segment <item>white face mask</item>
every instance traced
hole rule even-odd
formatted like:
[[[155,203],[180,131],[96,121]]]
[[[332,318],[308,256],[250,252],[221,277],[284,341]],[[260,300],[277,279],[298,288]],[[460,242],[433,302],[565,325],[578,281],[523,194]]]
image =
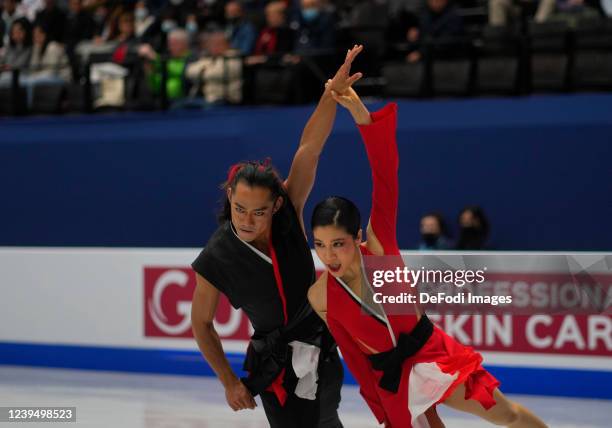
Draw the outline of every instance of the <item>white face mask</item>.
[[[601,5],[603,9],[608,17],[612,17],[612,0],[602,0],[601,3]]]
[[[198,30],[198,26],[196,22],[190,21],[186,23],[185,28],[185,29],[188,33],[193,34],[197,32]]]
[[[162,31],[167,33],[173,30],[177,27],[177,24],[172,20],[164,20],[162,23],[161,27]]]
[[[139,8],[135,10],[135,18],[138,20],[144,20],[149,14],[147,9],[145,8]]]

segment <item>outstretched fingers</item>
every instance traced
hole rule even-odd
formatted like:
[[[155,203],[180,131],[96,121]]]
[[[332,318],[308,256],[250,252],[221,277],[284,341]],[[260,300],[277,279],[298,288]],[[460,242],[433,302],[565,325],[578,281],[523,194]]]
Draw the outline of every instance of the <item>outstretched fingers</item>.
[[[363,77],[363,73],[359,72],[351,76],[347,79],[346,84],[349,86],[351,86],[356,82]]]
[[[353,48],[348,50],[345,60],[345,64],[351,64],[357,56],[363,49],[363,45],[354,45],[354,47]]]

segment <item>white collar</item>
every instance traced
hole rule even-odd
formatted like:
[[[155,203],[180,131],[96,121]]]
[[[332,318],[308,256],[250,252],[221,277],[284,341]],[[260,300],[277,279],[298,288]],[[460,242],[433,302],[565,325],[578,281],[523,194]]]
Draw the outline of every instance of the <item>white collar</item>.
[[[230,221],[230,227],[233,233],[236,237],[238,239],[254,252],[260,257],[269,263],[272,264],[272,259],[268,256],[249,243],[241,239],[236,232],[232,222]]]

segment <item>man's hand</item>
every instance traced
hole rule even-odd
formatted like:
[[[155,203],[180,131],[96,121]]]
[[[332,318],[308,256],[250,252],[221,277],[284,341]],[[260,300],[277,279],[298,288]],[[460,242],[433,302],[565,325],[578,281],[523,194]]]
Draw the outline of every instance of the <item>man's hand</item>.
[[[350,76],[351,67],[352,63],[356,57],[363,49],[363,45],[356,45],[348,51],[344,62],[338,70],[327,87],[327,88],[341,94],[345,92],[346,90],[363,76],[362,73],[356,73]]]
[[[246,409],[254,409],[257,405],[253,397],[249,391],[243,383],[237,378],[232,384],[226,387],[225,392],[227,402],[231,408],[235,411]]]
[[[138,55],[142,57],[150,60],[154,60],[155,59],[157,55],[151,45],[147,44],[143,44],[138,47]]]

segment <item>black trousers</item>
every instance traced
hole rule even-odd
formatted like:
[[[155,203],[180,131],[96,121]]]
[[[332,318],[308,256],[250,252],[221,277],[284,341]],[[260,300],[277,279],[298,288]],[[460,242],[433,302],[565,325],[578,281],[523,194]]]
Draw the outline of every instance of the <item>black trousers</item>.
[[[310,400],[299,398],[292,392],[288,394],[285,405],[281,406],[275,394],[270,392],[260,393],[266,415],[271,428],[343,428],[338,416],[338,409],[341,397],[341,389],[343,381],[343,367],[337,351],[333,351],[326,359],[319,362],[318,374],[319,378],[316,399]]]

